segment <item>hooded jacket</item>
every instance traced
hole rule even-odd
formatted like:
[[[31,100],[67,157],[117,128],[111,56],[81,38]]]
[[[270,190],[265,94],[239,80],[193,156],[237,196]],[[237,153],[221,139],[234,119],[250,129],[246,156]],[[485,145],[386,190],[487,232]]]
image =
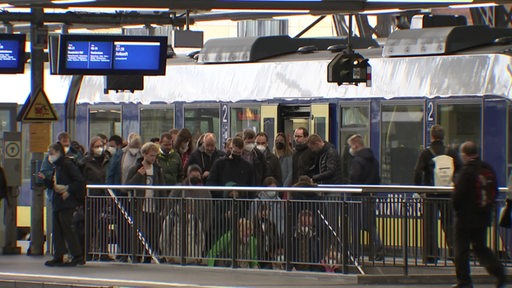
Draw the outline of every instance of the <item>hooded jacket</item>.
[[[350,184],[376,185],[380,184],[379,168],[379,164],[373,153],[371,149],[365,147],[358,151],[350,161]]]

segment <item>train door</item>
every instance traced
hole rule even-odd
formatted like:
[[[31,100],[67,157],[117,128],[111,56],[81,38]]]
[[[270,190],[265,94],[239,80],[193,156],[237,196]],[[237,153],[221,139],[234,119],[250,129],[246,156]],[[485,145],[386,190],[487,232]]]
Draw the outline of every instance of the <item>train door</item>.
[[[277,131],[285,133],[289,139],[289,141],[292,141],[293,134],[294,130],[300,127],[304,127],[310,130],[311,106],[309,105],[292,105],[280,104],[277,108],[277,113],[278,117],[277,122]]]
[[[349,102],[343,102],[340,106],[340,121],[339,150],[342,160],[342,174],[344,183],[350,183],[349,178],[349,162],[351,157],[349,151],[350,146],[347,143],[347,139],[353,135],[358,134],[362,136],[366,146],[370,146],[370,107],[369,102],[356,102],[353,101]]]
[[[220,138],[220,108],[218,104],[188,104],[184,106],[184,127],[191,131],[193,138],[192,140],[195,147],[200,136],[205,133],[208,132],[214,133],[219,140]]]

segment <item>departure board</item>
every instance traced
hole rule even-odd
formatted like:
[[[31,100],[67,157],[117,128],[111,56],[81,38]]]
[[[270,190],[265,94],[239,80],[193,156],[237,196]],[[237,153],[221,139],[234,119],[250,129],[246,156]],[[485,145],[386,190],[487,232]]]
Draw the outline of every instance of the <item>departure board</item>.
[[[25,64],[25,34],[0,34],[0,73],[23,73]]]
[[[61,35],[59,46],[60,48],[59,53],[58,74],[74,74],[101,75],[120,74],[165,75],[165,68],[167,45],[167,37],[151,36],[124,36],[102,35],[70,35]]]

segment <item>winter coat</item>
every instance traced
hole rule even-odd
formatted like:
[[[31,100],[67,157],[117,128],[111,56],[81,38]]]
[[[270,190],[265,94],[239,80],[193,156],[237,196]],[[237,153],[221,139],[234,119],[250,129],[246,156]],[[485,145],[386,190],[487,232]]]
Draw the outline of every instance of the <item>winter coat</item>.
[[[268,147],[267,147],[263,154],[266,162],[266,177],[272,176],[273,177],[278,181],[280,187],[283,185],[282,179],[282,175],[281,166],[278,158],[272,153]]]
[[[214,162],[218,159],[222,158],[226,156],[225,152],[222,151],[217,149],[210,155],[204,152],[202,148],[201,147],[192,152],[192,153],[189,158],[187,163],[187,167],[194,164],[198,165],[202,170],[203,173],[207,171],[210,171],[212,167]],[[203,179],[204,182],[207,179]]]
[[[293,165],[292,174],[292,185],[298,182],[298,178],[303,175],[312,176],[311,172],[314,166],[315,162],[315,157],[314,153],[310,150],[306,144],[296,144],[294,153],[292,156],[292,167]]]
[[[374,156],[372,150],[369,148],[361,148],[351,160],[350,165],[350,180],[351,184],[374,185],[380,184],[379,168],[379,164],[377,160]]]
[[[184,257],[190,257],[199,258],[204,256],[205,242],[205,236],[204,227],[199,218],[193,213],[186,213],[185,226],[186,228],[184,241],[182,241],[182,232],[181,217],[183,216],[179,209],[173,209],[164,220],[161,234],[159,238],[159,246],[161,250],[161,255],[167,258],[168,261],[174,262],[181,254],[182,245],[186,245],[185,253]]]
[[[341,159],[338,154],[335,148],[332,144],[325,142],[324,146],[321,151],[317,154],[315,163],[316,163],[317,174],[313,175],[312,176],[313,181],[319,184],[341,184],[342,182]]]
[[[94,157],[89,154],[82,159],[81,168],[82,166],[82,173],[87,184],[104,184],[106,181],[106,175],[109,162],[110,158],[107,154],[103,154],[99,157]],[[95,196],[99,196],[106,195],[103,190],[94,189],[90,191],[91,195]]]
[[[478,159],[474,159],[466,163],[458,174],[452,199],[453,208],[455,213],[455,226],[463,228],[480,228],[488,226],[491,224],[492,209],[484,210],[477,207],[477,182],[478,172],[481,167],[487,168],[494,172],[493,168],[489,164]]]
[[[69,186],[67,190],[70,195],[67,199],[63,199],[61,194],[57,193],[52,193],[52,197],[53,211],[56,212],[66,209],[73,209],[80,205],[82,205],[81,200],[85,194],[86,184],[83,176],[77,165],[72,160],[67,157],[61,157],[53,163],[55,168],[54,172],[52,177],[48,177],[44,179],[45,184],[49,189],[53,189],[54,184],[53,181],[54,176],[56,184]]]
[[[175,185],[183,180],[184,174],[181,159],[179,154],[173,151],[172,151],[167,154],[161,152],[157,155],[157,159],[156,161],[162,169],[164,178],[165,185],[169,186],[171,185]]]
[[[254,168],[252,164],[245,160],[240,157],[227,157],[216,160],[213,165],[206,183],[206,186],[226,186],[227,183],[231,182],[236,183],[236,186],[254,186],[255,176]],[[220,196],[218,194],[213,196]]]

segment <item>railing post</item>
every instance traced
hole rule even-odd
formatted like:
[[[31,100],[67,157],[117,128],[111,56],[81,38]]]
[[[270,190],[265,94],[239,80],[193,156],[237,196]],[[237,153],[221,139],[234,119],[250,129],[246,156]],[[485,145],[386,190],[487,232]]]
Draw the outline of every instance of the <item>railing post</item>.
[[[130,194],[131,205],[130,206],[130,213],[132,216],[133,225],[132,226],[130,246],[132,261],[132,263],[136,263],[137,241],[137,231],[139,224],[139,219],[137,211],[138,210],[136,206],[138,205],[136,195],[135,197],[136,191],[137,190],[133,190]]]
[[[403,202],[401,206],[402,208],[402,233],[403,243],[402,243],[404,267],[404,275],[408,277],[408,239],[409,239],[408,235],[409,235],[407,211],[408,211],[407,207],[408,203],[407,198],[407,193],[403,193]]]
[[[348,228],[348,210],[347,205],[348,207],[347,198],[347,193],[343,193],[343,199],[341,203],[342,227],[342,273],[345,274],[348,272],[348,260],[350,256],[348,238],[349,229]]]
[[[231,228],[232,233],[231,237],[232,239],[231,244],[232,242],[232,248],[231,246],[232,251],[231,255],[232,255],[231,259],[232,263],[231,264],[232,268],[238,268],[236,261],[238,258],[238,250],[237,248],[239,244],[238,242],[239,236],[238,238],[239,233],[238,224],[239,219],[238,206],[238,201],[235,197],[231,201],[231,222],[232,230]]]
[[[285,211],[286,215],[285,220],[285,244],[284,242],[285,248],[285,259],[286,263],[285,266],[287,271],[291,271],[292,269],[291,261],[292,255],[291,251],[292,249],[292,214],[293,216],[292,210],[293,212],[292,206],[291,208],[292,203],[288,198],[285,203]]]
[[[187,207],[187,203],[185,203],[185,199],[186,198],[182,197],[179,200],[179,213],[176,213],[176,215],[179,215],[180,219],[179,223],[180,227],[180,236],[179,234],[181,246],[180,249],[180,259],[181,265],[185,265],[186,263],[185,259],[187,248],[188,243],[187,242],[187,229],[186,224],[187,210],[186,212]]]

